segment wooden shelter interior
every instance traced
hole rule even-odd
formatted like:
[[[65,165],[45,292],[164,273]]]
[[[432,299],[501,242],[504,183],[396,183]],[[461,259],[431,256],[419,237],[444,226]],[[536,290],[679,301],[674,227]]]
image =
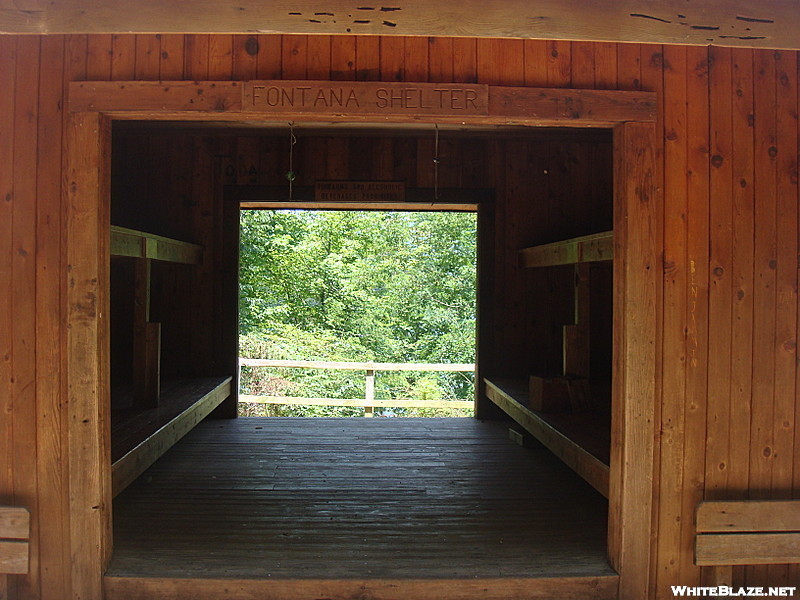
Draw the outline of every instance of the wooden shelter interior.
[[[340,578],[365,576],[363,565],[393,557],[382,569],[402,579],[493,577],[529,580],[545,577],[549,586],[585,584],[615,595],[616,573],[609,567],[606,548],[611,415],[612,262],[611,257],[613,160],[611,130],[514,127],[374,127],[304,123],[290,127],[287,123],[199,124],[122,121],[113,130],[111,205],[111,384],[115,554],[107,578],[111,581],[203,571],[205,577],[222,577],[233,571],[267,576],[331,578],[332,563]],[[404,182],[408,210],[476,210],[478,214],[478,325],[476,413],[484,428],[470,422],[380,419],[375,424],[244,419],[238,425],[204,424],[181,442],[180,438],[205,417],[234,417],[236,412],[239,208],[295,206],[312,198],[314,183],[327,180]],[[427,484],[422,498],[412,493],[404,510],[384,514],[374,506],[376,488],[390,491],[409,478],[402,470],[410,455]],[[274,543],[281,527],[298,528],[344,509],[331,529],[317,525],[313,542],[297,543],[297,555],[282,562],[285,545]],[[484,466],[465,473],[451,450],[464,444],[489,444]],[[403,528],[425,526],[442,539],[420,554],[408,541]],[[223,542],[217,529],[197,526],[204,520],[189,507],[198,506],[231,519]],[[462,486],[478,487],[478,497],[505,506],[506,519],[490,516]],[[315,552],[331,556],[345,548],[353,555],[348,560],[314,562]],[[474,538],[493,524],[506,534],[505,551],[497,553],[502,534]],[[470,538],[470,553],[452,550],[452,536]],[[152,259],[137,255],[147,244],[129,239],[151,238]],[[326,459],[324,438],[337,438],[335,455]],[[280,459],[294,461],[306,457],[281,478]],[[399,459],[386,451],[385,444],[401,444],[406,451]],[[301,206],[349,210],[351,206],[304,202]],[[438,527],[424,509],[432,502],[438,507]],[[368,471],[352,478],[352,465],[366,462]],[[288,187],[290,148],[297,179]],[[236,544],[238,560],[218,558]],[[303,464],[333,460],[330,470]],[[371,539],[382,555],[360,548]],[[261,459],[264,445],[280,458]],[[346,478],[356,482],[346,492],[339,487]],[[527,449],[514,446],[508,427]],[[519,511],[520,495],[532,510]],[[281,515],[275,515],[275,498],[281,498]],[[163,506],[168,495],[177,513]],[[238,457],[219,447],[239,448]],[[337,493],[347,496],[335,510]],[[252,530],[254,522],[273,526]]]

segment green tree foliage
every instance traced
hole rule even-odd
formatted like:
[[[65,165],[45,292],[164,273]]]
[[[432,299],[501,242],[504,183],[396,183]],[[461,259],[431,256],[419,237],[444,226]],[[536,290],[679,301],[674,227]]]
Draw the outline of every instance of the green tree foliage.
[[[476,216],[471,213],[316,211],[243,211],[241,224],[240,311],[242,356],[315,360],[401,362],[474,362],[475,302]],[[261,375],[247,372],[243,382],[264,394],[351,398],[363,397],[363,380],[355,373],[330,371],[301,374],[296,371]],[[471,374],[379,373],[377,383],[377,398],[469,398],[474,385]],[[360,409],[308,409],[294,408],[292,414],[343,414]],[[266,390],[264,378],[282,381],[285,389]]]

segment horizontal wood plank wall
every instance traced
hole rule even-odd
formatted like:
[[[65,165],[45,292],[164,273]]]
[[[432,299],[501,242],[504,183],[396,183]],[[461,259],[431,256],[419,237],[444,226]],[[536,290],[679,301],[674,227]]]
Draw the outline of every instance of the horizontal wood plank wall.
[[[14,167],[0,170],[0,407],[5,417],[0,423],[0,498],[32,509],[32,573],[8,579],[10,599],[81,597],[85,580],[72,581],[69,501],[68,470],[80,467],[70,462],[65,373],[66,276],[63,255],[64,207],[54,200],[63,195],[59,162],[63,102],[59,82],[86,79],[232,78],[305,76],[337,80],[475,81],[505,85],[663,90],[658,130],[665,143],[655,150],[663,154],[665,240],[660,388],[664,400],[655,417],[661,422],[658,474],[651,597],[670,598],[669,584],[699,582],[701,572],[691,564],[691,505],[699,498],[799,496],[800,487],[800,439],[795,431],[798,416],[796,355],[797,301],[797,53],[787,51],[703,50],[642,45],[503,40],[332,37],[97,35],[0,38],[0,163]],[[797,569],[737,570],[736,581],[777,585],[798,580]],[[524,158],[514,151],[506,164],[488,150],[492,169],[524,169]]]

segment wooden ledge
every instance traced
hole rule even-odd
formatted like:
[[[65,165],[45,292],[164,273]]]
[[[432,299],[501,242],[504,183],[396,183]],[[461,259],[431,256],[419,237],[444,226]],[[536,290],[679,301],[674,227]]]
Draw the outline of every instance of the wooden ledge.
[[[533,267],[542,267],[593,262],[611,261],[613,257],[613,231],[607,231],[523,249],[519,251],[519,266],[524,268]]]
[[[29,552],[30,516],[27,508],[0,506],[0,574],[26,574],[29,570]]]
[[[606,426],[596,413],[590,412],[568,415],[559,415],[547,414],[532,410],[526,406],[527,390],[526,382],[502,381],[494,382],[484,378],[486,386],[486,396],[557,456],[607,499],[609,494],[609,463],[610,443],[606,449],[607,434],[603,431]],[[598,443],[598,439],[602,440],[602,446]]]
[[[231,377],[219,378],[207,378],[182,382],[165,382],[158,407],[123,419],[112,419],[112,492],[115,497],[148,468],[171,447],[231,395]]]
[[[112,256],[140,258],[187,264],[198,264],[202,263],[203,247],[198,245],[148,233],[116,226],[111,226],[111,241],[110,252]]]

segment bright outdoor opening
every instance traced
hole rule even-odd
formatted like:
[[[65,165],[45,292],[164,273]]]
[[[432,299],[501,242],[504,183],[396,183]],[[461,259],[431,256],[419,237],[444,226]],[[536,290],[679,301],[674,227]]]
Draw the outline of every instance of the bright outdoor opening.
[[[340,417],[348,416],[417,417],[473,416],[476,304],[476,214],[472,212],[421,212],[246,210],[241,212],[240,275],[240,357],[241,367],[240,415],[247,416]]]

